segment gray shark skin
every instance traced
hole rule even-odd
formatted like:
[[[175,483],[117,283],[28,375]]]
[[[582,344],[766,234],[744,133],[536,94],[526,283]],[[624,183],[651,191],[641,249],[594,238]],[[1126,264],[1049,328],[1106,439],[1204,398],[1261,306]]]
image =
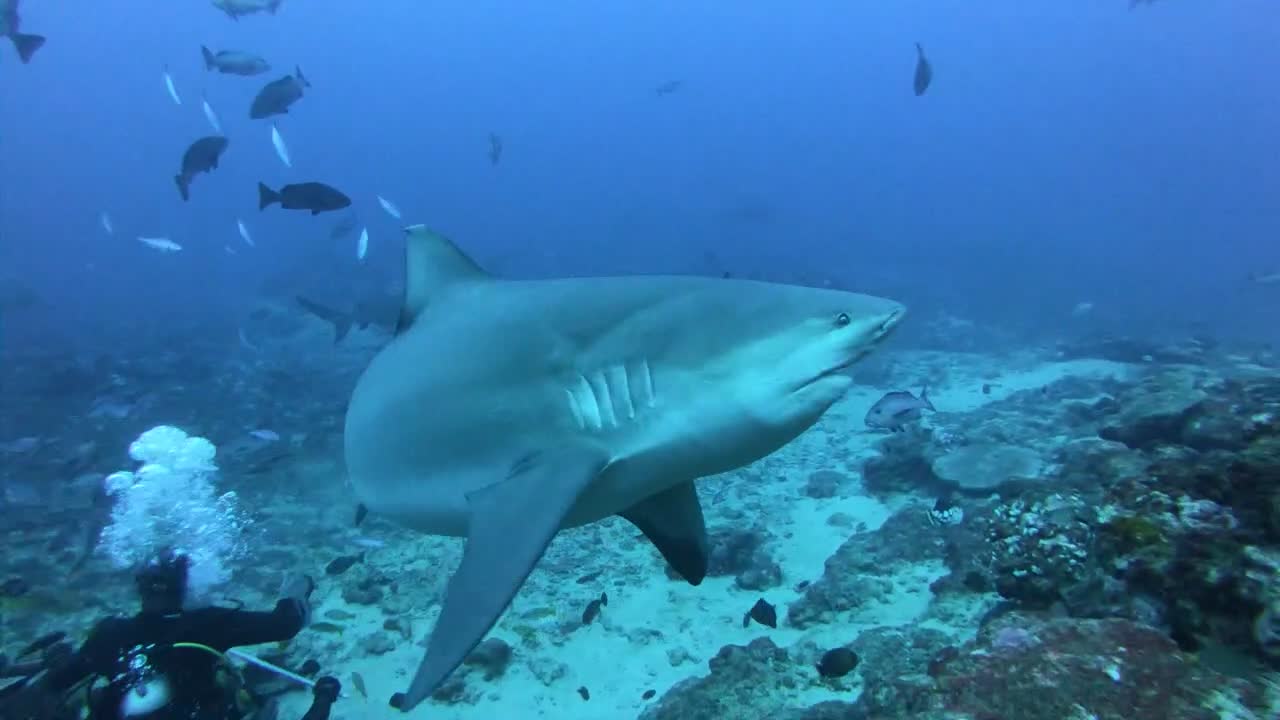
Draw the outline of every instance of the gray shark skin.
[[[464,558],[449,582],[445,603],[411,687],[391,703],[406,712],[434,692],[494,625],[558,531],[620,514],[639,528],[680,575],[696,586],[707,573],[706,531],[693,480],[744,466],[777,450],[814,424],[853,382],[841,371],[869,352],[897,326],[906,309],[892,300],[838,291],[720,278],[657,276],[509,281],[492,278],[446,239],[419,225],[407,227],[405,303],[395,337],[375,356],[353,390],[344,426],[345,460],[357,499],[371,511],[425,533],[466,537]]]

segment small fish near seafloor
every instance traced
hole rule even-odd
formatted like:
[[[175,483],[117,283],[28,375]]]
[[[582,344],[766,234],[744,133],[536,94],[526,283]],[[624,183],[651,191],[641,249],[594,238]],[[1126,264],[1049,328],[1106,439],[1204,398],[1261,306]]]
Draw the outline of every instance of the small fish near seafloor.
[[[279,203],[283,209],[308,210],[313,215],[328,211],[338,210],[352,205],[350,198],[337,189],[322,183],[312,182],[286,185],[276,192],[260,181],[259,188],[259,209],[263,210],[273,204]]]
[[[920,396],[916,397],[910,391],[895,391],[887,393],[869,409],[864,419],[866,426],[870,428],[898,432],[905,430],[905,424],[918,418],[923,410],[936,411],[927,394],[927,390],[922,388]]]
[[[776,630],[777,626],[777,616],[776,607],[761,598],[755,604],[744,616],[743,621],[743,627],[745,628],[749,626],[751,620]]]
[[[185,152],[182,159],[180,172],[174,178],[183,200],[188,202],[190,183],[197,174],[210,172],[217,168],[221,156],[228,146],[229,140],[224,136],[216,135],[202,138],[191,144]]]
[[[582,617],[582,621],[583,625],[590,625],[599,614],[602,607],[607,607],[608,603],[608,598],[606,593],[602,592],[599,597],[590,601],[584,610]]]

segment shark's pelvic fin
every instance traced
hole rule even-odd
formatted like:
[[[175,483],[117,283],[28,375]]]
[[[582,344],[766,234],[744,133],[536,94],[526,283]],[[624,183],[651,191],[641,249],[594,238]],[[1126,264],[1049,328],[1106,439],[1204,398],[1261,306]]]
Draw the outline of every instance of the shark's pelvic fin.
[[[420,224],[407,226],[404,230],[406,237],[406,278],[404,303],[396,330],[397,335],[404,331],[442,289],[453,284],[485,280],[491,277],[450,240]]]
[[[451,672],[457,668],[494,625],[541,556],[579,496],[610,461],[604,450],[585,445],[531,453],[515,464],[506,478],[468,495],[469,520],[467,540],[461,564],[450,581],[442,608],[425,655],[407,692],[392,697],[392,705],[406,712],[434,692]]]
[[[654,545],[677,573],[693,585],[699,585],[705,577],[708,569],[708,544],[704,517],[693,481],[686,481],[647,498],[619,514],[638,528]]]

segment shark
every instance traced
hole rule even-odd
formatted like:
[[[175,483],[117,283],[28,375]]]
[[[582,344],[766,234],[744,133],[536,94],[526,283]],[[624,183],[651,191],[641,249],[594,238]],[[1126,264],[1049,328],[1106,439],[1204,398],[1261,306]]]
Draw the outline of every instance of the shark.
[[[431,695],[493,628],[558,531],[620,515],[640,530],[677,574],[695,586],[703,581],[709,564],[706,525],[694,481],[745,466],[778,450],[812,426],[853,384],[846,370],[889,336],[905,315],[905,306],[893,300],[837,290],[697,276],[643,276],[506,280],[488,274],[447,238],[421,224],[406,227],[405,293],[394,336],[371,360],[352,390],[344,425],[344,457],[349,480],[361,507],[407,527],[428,534],[466,538],[463,559],[448,581],[443,606],[408,690],[393,695],[390,705],[406,712]]]

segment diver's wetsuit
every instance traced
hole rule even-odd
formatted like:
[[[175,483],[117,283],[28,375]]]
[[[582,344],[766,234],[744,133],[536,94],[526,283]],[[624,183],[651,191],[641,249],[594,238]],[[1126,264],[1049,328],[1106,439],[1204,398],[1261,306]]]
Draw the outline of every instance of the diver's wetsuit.
[[[304,626],[305,611],[300,600],[284,598],[269,613],[226,608],[203,608],[172,615],[140,613],[130,618],[107,618],[97,623],[80,649],[64,664],[51,670],[44,686],[61,694],[88,677],[100,677],[93,687],[105,688],[94,701],[91,716],[96,720],[114,720],[125,717],[121,704],[130,690],[160,676],[168,683],[171,695],[167,703],[152,712],[131,716],[148,720],[226,720],[241,717],[233,694],[217,683],[220,658],[204,649],[180,646],[189,643],[205,646],[221,653],[233,647],[292,639]]]

